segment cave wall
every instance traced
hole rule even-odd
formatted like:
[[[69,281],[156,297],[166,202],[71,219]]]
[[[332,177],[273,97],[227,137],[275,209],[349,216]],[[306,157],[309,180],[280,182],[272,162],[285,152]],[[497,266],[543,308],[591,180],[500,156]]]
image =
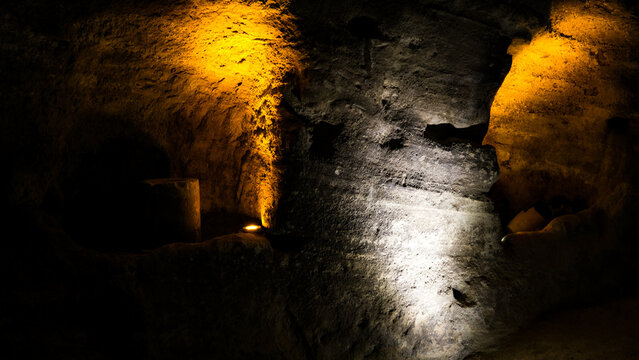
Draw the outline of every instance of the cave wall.
[[[509,327],[521,323],[564,296],[559,281],[530,268],[523,277],[523,264],[508,264],[500,244],[501,223],[487,195],[499,173],[493,148],[480,146],[488,121],[490,104],[511,64],[506,51],[512,37],[533,32],[543,21],[545,15],[527,7],[492,3],[359,3],[319,2],[311,4],[294,3],[291,10],[300,17],[300,28],[309,52],[309,65],[298,87],[285,94],[285,106],[298,120],[301,130],[288,155],[275,233],[307,243],[299,255],[302,275],[292,281],[292,311],[298,315],[313,349],[321,358],[364,356],[384,358],[461,358],[487,340],[486,334],[507,332]],[[554,294],[533,304],[523,299],[541,294],[551,281]],[[318,317],[303,310],[309,307],[327,315]],[[328,23],[312,19],[331,19]],[[334,283],[350,285],[333,287]]]
[[[10,227],[25,234],[5,243],[2,265],[9,275],[9,308],[15,310],[2,329],[16,355],[74,353],[80,357],[217,358],[327,359],[346,358],[399,359],[461,359],[523,325],[549,308],[572,304],[633,283],[635,269],[627,266],[636,250],[631,241],[637,193],[630,184],[596,208],[556,220],[543,232],[520,234],[511,245],[500,244],[502,222],[488,193],[498,178],[501,144],[482,146],[493,98],[510,68],[511,38],[535,37],[549,15],[549,2],[445,1],[331,1],[259,2],[99,2],[83,5],[9,3],[3,25],[4,66],[2,144],[11,172],[4,180],[8,200],[21,204],[44,204],[44,214],[12,214]],[[264,215],[260,200],[282,194],[268,237],[247,234],[222,236],[194,244],[172,244],[144,254],[101,253],[78,246],[54,217],[74,196],[92,203],[96,178],[119,184],[144,176],[196,176],[202,180],[203,207]],[[248,23],[280,40],[257,39],[259,52],[224,46],[224,40],[243,34]],[[620,132],[611,132],[608,141],[619,146],[606,153],[603,164],[626,176],[615,160],[635,146]],[[109,200],[113,186],[96,199]],[[220,52],[231,56],[228,64],[219,59]],[[552,132],[525,126],[526,131]]]
[[[259,218],[270,210],[277,198],[277,173],[274,163],[279,160],[282,144],[277,111],[279,88],[287,73],[296,71],[301,55],[292,47],[297,31],[278,3],[271,4],[196,1],[166,2],[32,2],[8,2],[3,13],[2,145],[9,169],[3,192],[11,203],[36,207],[48,199],[69,211],[97,210],[95,204],[119,196],[119,203],[109,207],[112,212],[128,203],[126,193],[131,184],[146,178],[174,176],[199,178],[202,191],[202,210],[236,212]],[[76,204],[88,198],[96,198],[81,205]]]
[[[637,135],[632,123],[637,121],[637,88],[638,80],[636,31],[638,24],[635,17],[620,3],[573,2],[567,1],[554,4],[549,27],[538,31],[530,41],[516,39],[507,51],[513,56],[513,66],[496,96],[491,109],[490,128],[483,143],[495,146],[501,172],[495,191],[504,199],[510,216],[515,212],[527,209],[537,201],[548,201],[554,196],[562,196],[584,207],[591,205],[614,189],[618,184],[630,181],[629,172],[623,175],[606,164],[614,157],[619,165],[631,161],[626,157],[633,151],[619,150],[620,145]],[[617,131],[627,134],[627,140],[614,139],[612,133]]]
[[[354,219],[363,215],[376,199],[375,192],[381,187],[444,191],[470,195],[486,193],[497,178],[492,149],[476,146],[482,137],[481,126],[488,122],[490,103],[510,65],[510,59],[505,50],[510,42],[509,34],[530,33],[544,15],[527,8],[517,11],[503,8],[497,4],[453,3],[445,5],[436,2],[379,4],[318,2],[312,6],[302,3],[292,9],[300,17],[302,30],[309,49],[309,65],[298,89],[292,89],[285,97],[286,104],[300,121],[302,129],[288,159],[290,170],[284,178],[291,195],[283,197],[280,209],[287,224],[281,224],[281,232],[289,225],[296,231],[322,237],[328,227],[354,227],[358,237],[369,225]],[[455,129],[478,127],[478,134],[468,136]],[[504,12],[514,19],[503,24],[497,21]],[[447,125],[452,129],[443,135],[436,125]],[[323,18],[332,19],[328,22],[312,21]]]

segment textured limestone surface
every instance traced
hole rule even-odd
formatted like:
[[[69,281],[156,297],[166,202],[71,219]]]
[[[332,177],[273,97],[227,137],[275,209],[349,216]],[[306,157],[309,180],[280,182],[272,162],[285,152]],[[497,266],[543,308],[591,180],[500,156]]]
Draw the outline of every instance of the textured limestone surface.
[[[337,294],[329,301],[316,300],[313,306],[335,315],[337,324],[354,313],[363,314],[360,329],[348,330],[348,326],[323,329],[323,322],[314,319],[314,330],[333,332],[338,342],[320,346],[320,358],[343,357],[354,354],[382,358],[461,358],[522,324],[546,308],[590,294],[593,289],[616,282],[604,280],[621,270],[607,264],[615,248],[624,247],[615,242],[615,235],[601,229],[600,212],[594,210],[574,219],[559,220],[543,234],[531,234],[531,241],[516,241],[508,247],[501,247],[501,222],[487,194],[499,174],[493,149],[479,146],[468,131],[458,130],[488,122],[487,109],[511,62],[504,52],[510,37],[527,35],[519,27],[491,22],[491,16],[470,18],[454,7],[410,4],[341,5],[322,1],[315,7],[299,7],[301,29],[311,50],[306,80],[285,98],[292,111],[303,120],[303,128],[290,155],[290,172],[285,177],[289,192],[280,202],[281,220],[275,230],[322,240],[310,242],[311,253],[338,248],[345,249],[329,258],[350,257],[366,269],[363,276],[347,272],[341,282],[355,289],[367,289],[385,301],[371,303],[361,299],[355,304],[338,289],[328,290]],[[306,23],[304,13],[327,14],[333,20],[329,24]],[[600,238],[605,238],[611,251],[596,255]],[[351,344],[361,342],[372,351],[356,353]],[[510,14],[531,15],[522,6]],[[319,283],[333,282],[327,273]],[[584,284],[582,277],[599,273]],[[436,126],[451,124],[446,132]],[[370,320],[371,313],[378,313],[376,321]],[[515,24],[532,24],[530,19]],[[310,27],[317,32],[304,33]]]
[[[296,31],[287,14],[274,2],[269,6],[253,2],[214,1],[70,2],[69,1],[8,2],[3,9],[2,32],[2,144],[10,174],[3,180],[10,202],[34,205],[49,197],[61,197],[67,212],[77,211],[79,198],[95,197],[105,202],[132,182],[170,176],[199,178],[202,191],[202,209],[243,213],[257,218],[274,200],[275,185],[268,180],[278,177],[274,167],[281,137],[276,112],[278,88],[289,71],[294,71],[299,55],[292,46]]]
[[[2,336],[10,341],[9,354],[27,358],[69,354],[66,358],[377,359],[463,359],[510,333],[545,310],[635,285],[636,268],[629,265],[636,251],[634,223],[637,210],[635,124],[630,120],[612,126],[601,165],[618,176],[589,210],[556,219],[541,232],[515,234],[501,245],[502,223],[488,194],[499,175],[498,152],[481,144],[493,98],[510,67],[509,47],[513,38],[532,38],[549,16],[549,2],[447,1],[295,1],[284,8],[279,2],[200,1],[73,4],[33,2],[33,8],[11,2],[1,26],[7,76],[3,76],[3,148],[9,168],[7,199],[19,205],[43,203],[39,211],[14,211],[8,220],[25,239],[5,244],[11,250],[0,252],[11,314],[2,323]],[[122,230],[131,212],[107,212],[135,191],[125,187],[129,180],[173,175],[200,177],[203,209],[219,208],[259,217],[264,210],[258,200],[281,194],[271,229],[264,235],[232,234],[193,244],[172,244],[140,254],[101,253],[77,245],[91,243],[98,229],[104,240],[128,239]],[[246,23],[281,40],[247,35],[260,44],[258,52],[244,53],[210,34],[243,42]],[[58,217],[67,206],[85,214],[84,232],[68,234],[68,223]],[[293,70],[299,52],[305,54],[301,71]],[[109,219],[107,228],[96,228],[96,219]],[[217,55],[224,53],[236,61],[227,65]],[[279,80],[271,86],[260,75]],[[94,211],[82,211],[88,199]]]
[[[513,66],[494,100],[491,110],[490,127],[484,142],[495,147],[501,171],[497,189],[507,201],[508,212],[524,210],[537,201],[546,201],[557,195],[590,205],[609,192],[613,182],[624,181],[605,162],[605,158],[616,151],[621,159],[624,155],[618,148],[620,139],[611,140],[610,132],[618,125],[606,121],[616,117],[637,120],[637,95],[639,80],[637,31],[639,26],[636,16],[619,2],[566,1],[553,4],[549,27],[536,33],[530,41],[516,39],[507,51],[513,55]],[[621,131],[632,137],[633,129],[625,129],[619,123]]]
[[[385,358],[459,358],[481,345],[488,335],[507,330],[496,313],[500,303],[513,305],[508,298],[499,298],[504,269],[497,270],[502,257],[500,221],[486,195],[499,174],[493,149],[481,146],[460,129],[487,123],[490,102],[511,64],[505,51],[514,32],[533,29],[515,28],[535,23],[532,9],[508,10],[522,19],[503,27],[489,17],[469,17],[452,4],[402,3],[354,3],[322,2],[292,6],[301,19],[300,28],[310,51],[308,69],[298,87],[284,97],[289,109],[302,123],[302,129],[289,156],[289,169],[283,187],[289,191],[281,200],[276,232],[313,238],[309,249],[321,253],[333,248],[331,258],[352,258],[362,275],[345,270],[340,282],[371,295],[359,296],[355,304],[338,289],[329,289],[331,300],[313,300],[313,306],[335,315],[338,324],[355,314],[361,314],[358,328],[327,326],[307,316],[317,330],[332,333],[336,343],[320,344],[320,358],[343,357],[347,354]],[[532,309],[507,318],[516,323],[536,310]],[[332,19],[327,23],[313,22],[313,13]],[[321,277],[318,283],[332,282],[330,272]],[[450,124],[449,131],[439,131],[441,125]],[[361,349],[352,349],[353,343],[361,343]],[[479,5],[466,3],[468,9]]]

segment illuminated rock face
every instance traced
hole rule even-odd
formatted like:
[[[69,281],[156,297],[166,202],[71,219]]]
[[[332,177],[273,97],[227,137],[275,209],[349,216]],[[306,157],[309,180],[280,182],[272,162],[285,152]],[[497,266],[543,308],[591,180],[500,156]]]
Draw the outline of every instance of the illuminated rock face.
[[[310,49],[308,69],[299,86],[284,97],[287,105],[299,120],[302,129],[288,159],[289,168],[283,188],[287,190],[280,203],[275,232],[311,239],[300,256],[301,273],[310,274],[314,280],[295,287],[292,305],[312,331],[313,338],[329,337],[331,341],[311,341],[321,358],[340,358],[353,354],[383,358],[460,358],[486,340],[488,331],[506,331],[500,322],[505,320],[517,323],[536,311],[536,305],[514,317],[494,313],[501,303],[512,305],[509,299],[499,299],[499,292],[512,296],[522,289],[505,290],[504,284],[502,262],[500,222],[486,194],[497,179],[498,170],[493,149],[480,146],[489,116],[488,108],[511,63],[506,51],[510,41],[504,34],[515,30],[493,24],[490,18],[468,18],[450,8],[396,4],[339,7],[337,2],[294,7],[302,20],[300,28]],[[303,312],[305,305],[329,315],[317,318]],[[316,13],[333,20],[329,25],[311,21]]]
[[[623,190],[601,208],[553,222],[547,232],[523,235],[510,247],[500,244],[501,224],[487,193],[498,178],[500,153],[517,150],[496,140],[497,151],[481,145],[493,97],[510,68],[509,39],[533,32],[546,17],[548,3],[506,5],[484,1],[297,1],[287,2],[195,1],[138,4],[96,9],[74,19],[55,36],[22,26],[16,13],[4,18],[13,81],[24,75],[24,83],[11,84],[4,100],[16,120],[2,132],[5,155],[16,149],[31,155],[12,165],[10,201],[39,203],[49,188],[62,187],[80,213],[96,186],[76,189],[86,178],[131,179],[174,175],[199,177],[204,210],[224,209],[261,217],[269,228],[269,239],[253,234],[232,234],[196,244],[172,244],[145,254],[101,254],[77,248],[49,219],[19,228],[38,238],[8,260],[9,268],[39,270],[16,275],[18,287],[56,279],[57,291],[43,291],[42,300],[33,300],[31,287],[19,294],[28,300],[15,314],[43,314],[59,301],[58,316],[79,318],[42,327],[45,348],[74,344],[75,353],[92,353],[95,342],[116,358],[132,354],[111,345],[122,336],[143,358],[300,359],[460,359],[553,306],[595,293],[603,281],[617,286],[625,269],[613,244],[600,241],[622,236],[634,221],[600,215],[633,213]],[[619,150],[609,152],[603,165],[612,172],[626,174],[615,162],[615,154],[630,150],[621,140]],[[109,309],[86,328],[86,308]],[[118,206],[127,196],[110,199],[108,191],[97,198]],[[31,329],[20,328],[12,337],[31,340]],[[495,124],[520,123],[502,113]],[[118,219],[130,217],[125,208]],[[609,142],[622,137],[614,132]]]
[[[356,217],[367,212],[347,207],[375,206],[378,202],[375,193],[383,187],[452,192],[469,196],[486,193],[496,180],[498,172],[491,149],[477,146],[469,139],[460,138],[447,142],[429,136],[438,125],[447,124],[460,128],[488,123],[488,106],[509,66],[509,57],[504,53],[510,41],[501,35],[498,29],[440,10],[396,5],[389,8],[369,8],[366,13],[347,10],[335,17],[336,27],[320,28],[327,38],[310,38],[314,52],[309,55],[308,81],[285,98],[303,124],[295,150],[290,156],[294,169],[286,178],[291,185],[293,211],[282,203],[283,218],[290,222],[299,214],[306,217],[294,225],[295,229],[321,236],[326,229],[340,226],[339,218],[349,211]],[[340,198],[348,194],[358,200],[320,201],[326,196]],[[317,193],[307,190],[318,186],[328,187]],[[329,191],[332,187],[347,187],[343,190]],[[334,222],[322,216],[335,216]],[[327,210],[324,206],[335,207],[335,211]]]
[[[606,268],[606,254],[595,255],[597,247],[615,237],[601,232],[597,211],[552,225],[552,236],[531,237],[524,247],[505,248],[498,242],[503,234],[492,202],[486,195],[498,177],[497,158],[491,148],[478,146],[473,130],[455,130],[488,124],[488,107],[511,63],[505,52],[511,40],[502,38],[504,33],[514,37],[517,32],[504,23],[500,29],[487,26],[491,18],[469,19],[449,8],[391,5],[343,7],[324,4],[310,9],[298,6],[302,20],[319,13],[334,20],[328,26],[305,20],[300,27],[311,50],[309,69],[300,86],[284,98],[299,119],[303,129],[289,158],[288,192],[282,200],[276,231],[311,238],[300,260],[300,273],[312,274],[314,280],[296,288],[292,303],[315,338],[329,337],[329,342],[316,341],[311,344],[324,358],[338,358],[351,354],[384,358],[461,358],[498,334],[505,333],[550,306],[587,294],[600,285],[600,273],[613,273],[617,270]],[[529,90],[514,97],[517,101],[536,90],[536,81],[524,80]],[[330,316],[317,318],[303,312],[306,305]],[[586,284],[580,278],[586,274],[594,274]],[[516,127],[517,121],[504,121],[504,126]],[[538,124],[528,121],[532,133]],[[349,284],[332,288],[332,283]],[[558,59],[567,54],[554,52]],[[522,179],[522,185],[535,179]],[[554,131],[547,127],[539,133]],[[579,239],[581,250],[574,246]]]
[[[555,4],[552,9],[549,27],[536,33],[530,42],[516,39],[508,50],[513,56],[513,65],[492,105],[490,127],[484,142],[496,148],[501,174],[497,189],[508,202],[506,211],[514,212],[527,209],[536,201],[543,200],[559,195],[591,205],[604,196],[618,183],[628,180],[614,174],[604,165],[607,157],[616,156],[621,164],[625,153],[610,145],[612,127],[605,122],[614,117],[634,117],[636,112],[638,74],[636,68],[636,56],[638,24],[625,7],[616,2],[601,4],[568,1]]]
[[[14,189],[11,201],[39,203],[47,191],[72,198],[78,185],[73,182],[84,172],[84,182],[95,188],[107,188],[118,181],[133,182],[155,177],[176,176],[199,178],[202,190],[202,211],[228,211],[262,218],[266,224],[278,197],[279,170],[275,164],[280,161],[283,144],[278,111],[281,90],[286,74],[297,72],[301,55],[293,46],[297,38],[297,31],[290,15],[283,12],[287,3],[262,4],[227,1],[210,2],[197,0],[173,4],[134,5],[125,3],[107,11],[96,6],[95,12],[74,20],[73,11],[83,12],[83,5],[51,6],[34,1],[32,12],[52,12],[69,22],[58,24],[61,34],[48,34],[49,29],[21,28],[21,11],[29,11],[18,6],[7,17],[5,41],[9,52],[7,69],[20,69],[26,64],[32,64],[30,78],[37,79],[38,86],[8,78],[10,93],[5,99],[9,115],[26,117],[26,122],[6,132],[6,144],[34,154],[44,153],[53,161],[37,164],[38,156],[15,166],[36,169],[17,172],[7,180]],[[114,141],[131,143],[130,149],[120,154],[108,153],[120,168],[112,169],[113,174],[92,178],[86,168],[103,166],[91,156],[105,153]],[[11,131],[25,134],[39,140],[27,145],[10,136]],[[28,52],[20,52],[25,47],[33,48]],[[91,197],[88,192],[77,196]],[[151,158],[149,152],[163,161]]]

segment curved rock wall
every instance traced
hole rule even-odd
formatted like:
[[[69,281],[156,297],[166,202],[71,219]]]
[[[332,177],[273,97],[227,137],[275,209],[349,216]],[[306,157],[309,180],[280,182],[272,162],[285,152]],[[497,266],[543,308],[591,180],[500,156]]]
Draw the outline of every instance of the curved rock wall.
[[[602,165],[609,152],[617,151],[610,147],[608,135],[614,125],[606,121],[615,117],[637,119],[637,86],[639,79],[636,50],[639,44],[635,35],[638,30],[639,21],[619,2],[580,2],[568,1],[555,4],[552,10],[551,25],[535,34],[530,42],[519,39],[514,41],[508,50],[513,56],[512,68],[496,96],[491,109],[490,127],[484,142],[495,147],[501,172],[496,191],[507,200],[509,211],[514,212],[528,209],[535,201],[548,201],[554,196],[563,196],[573,201],[580,200],[591,206],[600,196],[609,192],[614,185],[610,180],[615,177]],[[618,152],[618,158],[625,156],[623,152]]]
[[[3,80],[3,145],[6,153],[19,154],[20,164],[10,160],[11,168],[6,191],[14,203],[40,204],[47,193],[64,198],[66,205],[76,208],[76,198],[100,197],[100,187],[108,193],[103,198],[116,197],[121,190],[118,184],[167,175],[200,178],[203,211],[222,210],[266,218],[278,196],[278,171],[275,164],[280,160],[283,144],[277,107],[284,77],[290,72],[297,73],[301,54],[293,47],[297,34],[285,2],[262,4],[253,2],[201,1],[101,4],[35,2],[11,4],[3,15],[3,42],[7,56],[3,58],[3,67],[7,72]],[[30,12],[40,14],[54,24],[49,29],[40,18],[27,18]],[[111,151],[112,143],[127,145],[122,153]],[[91,169],[111,166],[109,170],[93,174]],[[84,206],[96,206],[89,201]]]

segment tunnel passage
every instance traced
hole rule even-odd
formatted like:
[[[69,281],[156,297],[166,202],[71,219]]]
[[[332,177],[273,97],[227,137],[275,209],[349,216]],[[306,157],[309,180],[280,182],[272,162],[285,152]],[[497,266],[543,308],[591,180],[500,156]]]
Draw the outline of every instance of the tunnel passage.
[[[62,220],[68,232],[79,244],[102,251],[138,251],[145,247],[149,231],[140,226],[144,203],[142,185],[142,181],[146,179],[168,177],[170,169],[168,155],[150,139],[138,133],[134,133],[127,137],[121,137],[109,140],[84,156],[78,164],[70,164],[66,181],[62,188],[63,209],[59,209],[63,214]]]

